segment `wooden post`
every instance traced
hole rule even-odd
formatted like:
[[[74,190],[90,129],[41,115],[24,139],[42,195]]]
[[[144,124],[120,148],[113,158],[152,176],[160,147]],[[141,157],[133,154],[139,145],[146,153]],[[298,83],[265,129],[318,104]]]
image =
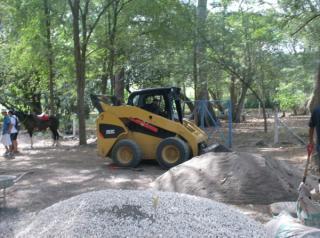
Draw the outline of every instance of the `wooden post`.
[[[278,107],[276,104],[274,114],[274,143],[275,145],[279,143],[279,124],[278,111]]]
[[[258,118],[262,117],[261,116],[261,106],[259,101],[258,106]]]

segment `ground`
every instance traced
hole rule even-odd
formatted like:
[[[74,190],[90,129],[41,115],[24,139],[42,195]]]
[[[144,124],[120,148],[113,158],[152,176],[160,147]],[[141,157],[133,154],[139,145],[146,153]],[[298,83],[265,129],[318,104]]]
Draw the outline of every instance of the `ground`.
[[[42,134],[35,135],[34,144],[34,149],[30,149],[28,136],[22,132],[19,138],[19,146],[21,153],[11,160],[0,157],[0,175],[9,174],[16,175],[25,174],[19,181],[7,190],[7,203],[0,205],[0,227],[2,222],[24,214],[35,213],[57,202],[85,192],[110,188],[129,189],[147,189],[154,179],[165,172],[157,163],[150,161],[144,162],[136,169],[124,169],[113,166],[109,159],[103,159],[97,156],[95,138],[88,139],[88,146],[77,146],[78,141],[71,138],[62,139],[60,147],[51,147],[50,135]],[[248,117],[246,122],[234,125],[234,131],[233,150],[260,153],[285,162],[300,169],[302,174],[306,159],[306,152],[305,147],[289,133],[281,128],[280,145],[273,145],[273,119],[268,119],[269,132],[265,134],[263,130],[263,119]],[[271,219],[269,206],[261,205],[243,204],[240,209],[258,221],[265,222]],[[298,117],[288,117],[281,119],[307,142],[307,127],[308,115]],[[0,153],[5,153],[2,148]]]

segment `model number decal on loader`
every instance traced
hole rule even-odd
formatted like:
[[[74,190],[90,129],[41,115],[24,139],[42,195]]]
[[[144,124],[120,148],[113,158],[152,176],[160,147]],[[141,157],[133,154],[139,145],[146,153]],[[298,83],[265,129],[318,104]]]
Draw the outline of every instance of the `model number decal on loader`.
[[[108,135],[115,134],[116,133],[114,129],[108,129],[110,130],[106,130],[105,134]]]
[[[100,124],[99,127],[99,133],[102,138],[108,139],[112,138],[116,138],[122,133],[125,131],[122,127],[110,124]]]

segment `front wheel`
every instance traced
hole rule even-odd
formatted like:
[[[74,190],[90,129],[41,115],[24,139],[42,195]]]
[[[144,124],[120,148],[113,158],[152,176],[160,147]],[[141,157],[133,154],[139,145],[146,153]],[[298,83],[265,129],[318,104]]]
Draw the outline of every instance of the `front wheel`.
[[[128,139],[124,139],[119,141],[114,145],[114,146],[111,152],[111,156],[114,163],[120,166],[127,167],[134,167],[138,166],[141,161],[141,157],[142,155],[141,150],[137,144],[132,140]]]
[[[170,168],[175,166],[188,160],[189,158],[190,151],[188,145],[182,140],[178,138],[174,137],[169,137],[160,142],[158,146],[156,154],[157,156],[157,160],[160,165],[165,168]]]

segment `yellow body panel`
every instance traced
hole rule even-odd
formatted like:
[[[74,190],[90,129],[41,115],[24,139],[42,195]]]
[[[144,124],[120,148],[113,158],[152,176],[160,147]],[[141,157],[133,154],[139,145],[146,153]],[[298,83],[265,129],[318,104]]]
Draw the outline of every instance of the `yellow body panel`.
[[[137,118],[149,124],[173,133],[185,140],[191,149],[193,156],[198,155],[199,151],[198,144],[204,142],[206,143],[208,138],[205,132],[204,132],[192,122],[184,120],[182,125],[180,122],[170,120],[137,107],[128,105],[116,106],[112,106],[101,102],[104,111],[99,116],[96,122],[97,123],[98,141],[98,155],[105,156],[109,155],[110,151],[117,140],[126,138],[134,140],[141,148],[143,155],[143,159],[155,159],[155,155],[158,144],[161,142],[162,138],[128,130],[124,122],[129,118]],[[100,135],[99,128],[99,124],[111,124],[122,127],[124,128],[124,132],[116,138],[105,138]]]
[[[115,143],[119,138],[127,134],[128,132],[127,128],[125,126],[121,120],[119,120],[119,118],[114,115],[110,114],[104,112],[100,114],[96,121],[97,127],[97,136],[98,140],[97,141],[98,155],[103,156],[103,157],[107,156]],[[125,132],[120,135],[119,137],[115,138],[111,138],[105,139],[100,133],[99,129],[99,125],[104,123],[112,124],[117,126],[124,127],[123,128]]]
[[[148,160],[156,159],[156,153],[157,147],[161,141],[163,139],[152,136],[137,132],[133,132],[128,134],[128,139],[131,139],[135,141],[139,146],[142,150],[142,158]]]

